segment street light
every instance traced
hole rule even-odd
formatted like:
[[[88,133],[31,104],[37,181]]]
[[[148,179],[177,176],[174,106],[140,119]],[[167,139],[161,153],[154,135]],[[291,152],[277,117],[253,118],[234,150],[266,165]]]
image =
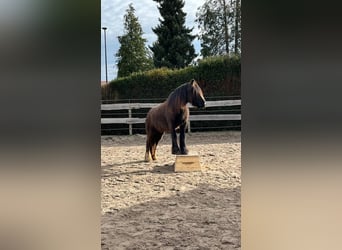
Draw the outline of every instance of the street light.
[[[104,31],[104,35],[105,51],[105,65],[106,79],[106,83],[108,83],[108,79],[107,68],[107,55],[106,40],[106,33],[107,27],[102,27],[102,28]]]

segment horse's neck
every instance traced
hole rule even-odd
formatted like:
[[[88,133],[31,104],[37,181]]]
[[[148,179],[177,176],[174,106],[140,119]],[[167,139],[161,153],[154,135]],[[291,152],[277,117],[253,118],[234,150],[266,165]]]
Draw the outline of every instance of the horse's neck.
[[[177,106],[179,108],[184,108],[188,102],[186,98],[183,98],[185,97],[178,94],[174,93],[173,95],[169,97],[166,101],[168,104],[169,105],[173,106]]]
[[[168,99],[173,99],[173,101],[177,103],[177,107],[179,105],[181,109],[185,108],[185,107],[188,102],[187,98],[187,94],[184,88],[185,88],[185,86],[181,86],[172,93],[173,96],[170,98]]]

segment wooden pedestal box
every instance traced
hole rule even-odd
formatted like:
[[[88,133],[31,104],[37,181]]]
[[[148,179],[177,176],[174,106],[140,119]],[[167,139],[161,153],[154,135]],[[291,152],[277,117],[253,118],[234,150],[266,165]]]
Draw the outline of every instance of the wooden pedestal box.
[[[197,171],[201,171],[201,165],[200,167],[199,157],[197,153],[190,153],[192,154],[184,155],[177,155],[176,158],[174,166],[174,171],[177,172],[186,172]]]

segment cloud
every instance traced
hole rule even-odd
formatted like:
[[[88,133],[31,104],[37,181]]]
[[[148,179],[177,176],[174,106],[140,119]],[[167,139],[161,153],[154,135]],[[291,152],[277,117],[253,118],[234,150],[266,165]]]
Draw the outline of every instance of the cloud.
[[[157,26],[159,23],[160,14],[157,8],[157,3],[152,0],[133,0],[129,1],[113,0],[101,0],[101,25],[107,27],[107,53],[108,65],[114,66],[114,68],[109,75],[110,70],[108,68],[108,79],[111,80],[116,78],[116,73],[117,71],[115,63],[115,55],[120,45],[116,36],[122,35],[124,31],[123,26],[123,17],[129,4],[132,3],[135,10],[135,14],[138,18],[139,22],[141,25],[144,33],[143,37],[147,39],[147,45],[151,45],[158,37],[153,33],[152,28]],[[197,8],[201,6],[206,0],[185,0],[185,5],[183,9],[187,14],[186,19],[186,26],[190,28],[194,28],[193,34],[196,34],[197,30],[197,26],[195,22]],[[101,44],[101,80],[105,80],[104,57],[104,44],[103,33],[102,31]],[[195,48],[197,53],[199,52],[199,45],[198,41],[194,41]]]

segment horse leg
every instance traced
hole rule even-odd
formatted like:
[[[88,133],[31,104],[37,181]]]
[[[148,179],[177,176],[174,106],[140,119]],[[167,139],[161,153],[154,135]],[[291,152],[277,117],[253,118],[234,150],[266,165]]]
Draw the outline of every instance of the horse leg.
[[[180,143],[180,153],[184,155],[187,155],[188,153],[188,149],[186,148],[185,139],[185,133],[186,123],[185,123],[180,126],[180,139],[179,137]]]
[[[150,135],[147,134],[146,145],[145,160],[147,162],[151,161],[150,152],[150,150],[151,146],[150,148],[151,142]]]
[[[172,129],[171,137],[172,139],[172,154],[178,154],[180,153],[180,149],[179,149],[177,141],[177,137],[176,130],[174,129]]]
[[[156,160],[157,159],[155,155],[157,145],[161,138],[163,134],[163,133],[156,132],[154,137],[153,144],[151,150],[151,155],[153,160]]]

